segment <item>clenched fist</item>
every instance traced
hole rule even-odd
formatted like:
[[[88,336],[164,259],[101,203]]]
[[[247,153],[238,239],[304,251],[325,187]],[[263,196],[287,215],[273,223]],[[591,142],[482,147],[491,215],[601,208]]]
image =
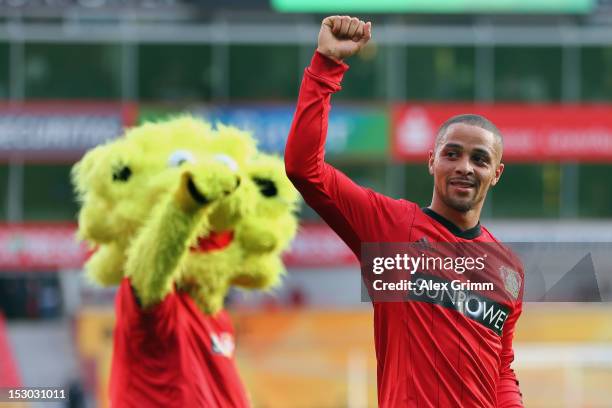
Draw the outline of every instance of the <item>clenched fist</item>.
[[[318,46],[317,51],[328,57],[338,61],[353,55],[366,45],[371,38],[371,22],[365,22],[355,17],[343,16],[331,16],[325,18],[322,23],[318,38]]]

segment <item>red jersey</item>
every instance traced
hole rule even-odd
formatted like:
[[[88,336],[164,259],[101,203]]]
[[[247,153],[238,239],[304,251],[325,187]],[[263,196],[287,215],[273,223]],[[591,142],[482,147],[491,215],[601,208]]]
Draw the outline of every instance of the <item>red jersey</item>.
[[[408,407],[501,407],[506,408],[523,406],[517,380],[511,366],[513,359],[512,341],[516,322],[520,314],[524,280],[522,268],[513,263],[520,287],[514,300],[508,300],[501,306],[506,317],[497,327],[489,326],[453,309],[429,301],[389,302],[373,302],[375,344],[377,360],[378,400],[380,406],[389,408]],[[359,257],[362,243],[375,242],[496,242],[495,238],[480,224],[469,230],[463,231],[429,209],[421,209],[410,201],[393,199],[357,185],[342,173],[323,161],[331,94],[341,89],[340,84],[347,67],[316,52],[310,65],[306,70],[300,90],[297,107],[285,152],[286,172],[308,204],[321,216]]]
[[[116,300],[116,321],[110,385],[111,407],[178,407],[182,408],[201,407],[209,408],[250,407],[245,390],[237,372],[233,355],[234,347],[234,331],[228,315],[224,310],[213,316],[205,315],[187,294],[179,291],[171,293],[160,303],[146,310],[139,306],[128,277],[123,279]]]

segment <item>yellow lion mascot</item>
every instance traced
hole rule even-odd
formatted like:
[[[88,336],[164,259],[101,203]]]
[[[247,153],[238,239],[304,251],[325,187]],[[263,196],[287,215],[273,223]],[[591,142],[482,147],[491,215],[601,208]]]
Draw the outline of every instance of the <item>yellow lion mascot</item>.
[[[164,122],[144,124],[127,132],[124,137],[91,150],[73,168],[73,182],[81,207],[79,215],[79,236],[97,249],[84,268],[93,281],[106,286],[119,285],[116,301],[116,322],[110,385],[112,407],[247,407],[249,402],[237,372],[233,356],[234,343],[232,324],[222,305],[231,285],[252,289],[267,289],[277,285],[284,270],[280,257],[297,231],[295,212],[298,196],[285,175],[282,163],[278,158],[258,152],[253,137],[233,127],[219,125],[215,128],[188,115]]]

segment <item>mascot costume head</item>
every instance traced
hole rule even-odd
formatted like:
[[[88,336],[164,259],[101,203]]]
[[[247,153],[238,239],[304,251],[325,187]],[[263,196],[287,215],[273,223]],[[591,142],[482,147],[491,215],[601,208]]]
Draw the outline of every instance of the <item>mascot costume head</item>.
[[[81,207],[79,215],[79,236],[97,249],[84,267],[93,281],[105,286],[119,285],[112,376],[134,375],[130,354],[116,337],[125,331],[125,343],[144,336],[138,354],[150,347],[145,337],[151,335],[162,344],[169,329],[161,335],[143,323],[160,309],[183,308],[193,321],[192,326],[176,323],[172,325],[175,337],[199,335],[212,351],[223,348],[219,340],[227,332],[207,334],[201,327],[217,327],[225,296],[232,285],[248,289],[268,289],[278,284],[284,271],[281,255],[297,231],[296,210],[298,195],[284,173],[281,159],[257,151],[255,141],[248,133],[229,126],[218,125],[215,129],[207,123],[187,115],[164,122],[144,124],[127,132],[126,136],[89,151],[73,169],[73,182]],[[179,387],[186,401],[198,394],[204,405],[211,403],[244,405],[238,397],[235,401],[223,394],[201,391],[215,386],[230,387],[236,374],[229,373],[223,381],[210,375],[210,358],[204,358],[195,371],[204,371],[205,384],[196,383],[202,379],[185,378],[187,386]],[[111,398],[116,405],[127,401],[123,396],[127,391],[116,378],[111,378]],[[128,402],[139,404],[155,393],[155,380],[142,379],[152,383],[142,387],[141,396]],[[137,308],[138,323],[125,324],[120,315],[130,308]],[[160,395],[153,403],[165,406],[167,395]],[[181,323],[184,319],[178,313],[170,315]],[[180,361],[185,350],[179,350],[176,359]],[[178,377],[186,374],[177,368]]]

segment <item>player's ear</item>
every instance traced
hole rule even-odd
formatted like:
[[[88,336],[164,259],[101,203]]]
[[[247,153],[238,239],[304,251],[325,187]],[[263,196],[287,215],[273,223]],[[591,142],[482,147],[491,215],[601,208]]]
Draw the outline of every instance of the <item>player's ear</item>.
[[[429,150],[428,166],[429,174],[433,176],[433,167],[435,155],[433,150]]]
[[[495,174],[494,178],[491,183],[491,186],[495,186],[498,182],[502,174],[504,169],[504,165],[503,163],[499,163],[496,168],[495,170]]]

